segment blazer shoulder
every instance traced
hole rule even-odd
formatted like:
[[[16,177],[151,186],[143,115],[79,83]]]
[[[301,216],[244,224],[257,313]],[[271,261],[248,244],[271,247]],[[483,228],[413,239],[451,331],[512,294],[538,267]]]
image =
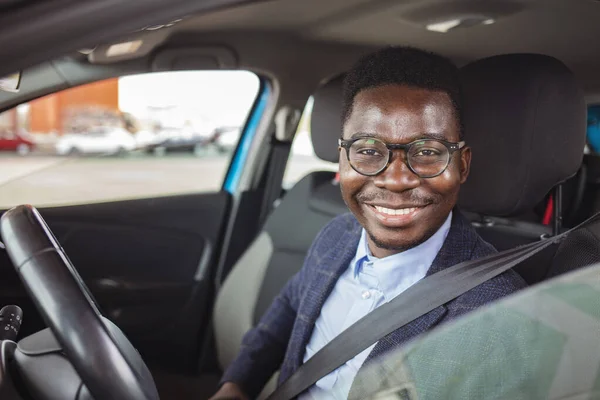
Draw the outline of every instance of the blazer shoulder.
[[[486,241],[475,231],[476,239],[474,245],[471,259],[474,259],[482,257],[493,254],[498,252],[496,248],[491,244]]]
[[[326,228],[337,231],[342,232],[349,230],[353,230],[360,227],[359,223],[352,213],[349,212],[339,215],[330,221],[326,226]]]
[[[347,232],[355,231],[360,232],[361,227],[355,217],[350,213],[345,213],[336,217],[329,222],[321,229],[316,238],[314,244],[319,245],[323,242],[328,245],[337,241]]]
[[[486,281],[455,299],[451,304],[455,307],[462,308],[476,308],[482,305],[496,300],[525,288],[528,286],[521,276],[511,269]],[[490,255],[498,252],[493,245],[487,242],[476,233],[470,259],[476,259]]]
[[[511,269],[487,281],[468,291],[454,300],[450,305],[451,308],[468,309],[474,309],[491,302],[512,294],[527,287],[527,285],[520,275]]]
[[[344,249],[348,246],[352,246],[354,241],[358,242],[361,226],[351,213],[345,213],[334,218],[321,229],[314,239],[305,259],[305,266],[309,266],[315,263],[333,249],[339,249],[340,243],[345,243]]]
[[[503,293],[499,297],[503,296],[527,287],[526,283],[520,275],[512,269],[507,271],[487,281],[472,290],[474,290],[479,288],[487,290],[495,288],[499,289]],[[487,256],[498,252],[494,246],[484,240],[481,236],[477,235],[477,239],[473,250],[472,259],[474,259]]]

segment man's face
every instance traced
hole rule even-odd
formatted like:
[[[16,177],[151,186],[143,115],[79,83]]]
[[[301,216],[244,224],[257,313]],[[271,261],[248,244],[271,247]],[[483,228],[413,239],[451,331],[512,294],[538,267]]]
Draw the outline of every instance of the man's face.
[[[350,167],[344,148],[340,150],[340,182],[343,198],[349,208],[368,233],[369,246],[374,256],[383,257],[414,247],[430,238],[442,225],[456,203],[460,186],[468,176],[471,156],[470,149],[465,148],[453,154],[446,170],[438,176],[431,178],[420,178],[407,167],[405,151],[394,149],[391,162],[386,169],[376,176],[363,176]],[[361,91],[355,97],[351,113],[344,127],[343,138],[348,139],[364,134],[373,136],[389,144],[406,144],[418,139],[429,138],[441,139],[451,142],[459,142],[459,126],[450,97],[446,93],[398,85],[387,85]],[[391,209],[416,208],[411,213],[400,215],[392,215],[378,211],[375,206]]]

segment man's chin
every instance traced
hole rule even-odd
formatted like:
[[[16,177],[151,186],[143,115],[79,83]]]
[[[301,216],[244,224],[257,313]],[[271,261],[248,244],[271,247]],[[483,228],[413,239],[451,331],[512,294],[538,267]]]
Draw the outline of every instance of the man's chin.
[[[402,238],[393,237],[399,233],[391,234],[391,235],[379,231],[372,233],[367,230],[371,243],[375,245],[379,249],[396,252],[401,252],[414,247],[426,240],[419,237],[414,237],[406,232],[402,232]]]
[[[389,253],[398,253],[415,247],[423,243],[433,236],[437,232],[441,225],[432,225],[425,223],[421,223],[407,227],[403,229],[398,229],[388,228],[379,224],[373,224],[373,221],[368,221],[364,227],[368,235],[371,244],[382,250],[384,250]],[[429,225],[429,229],[421,229]]]

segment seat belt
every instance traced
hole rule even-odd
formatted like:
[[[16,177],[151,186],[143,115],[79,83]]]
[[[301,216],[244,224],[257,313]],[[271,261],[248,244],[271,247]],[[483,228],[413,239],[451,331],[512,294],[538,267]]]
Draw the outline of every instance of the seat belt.
[[[272,210],[276,201],[278,200],[281,194],[282,182],[292,145],[292,141],[302,112],[285,105],[278,111],[274,119],[276,129],[274,134],[271,139],[266,175],[264,201],[261,210],[259,222],[261,226],[264,222]]]
[[[270,143],[270,150],[268,158],[267,171],[265,177],[264,201],[261,208],[260,221],[261,226],[268,216],[274,207],[276,202],[281,195],[283,178],[292,143],[278,140],[274,135]]]
[[[599,220],[600,212],[575,227],[561,234],[536,242],[474,260],[465,261],[424,278],[390,301],[368,314],[341,333],[316,353],[267,398],[270,400],[289,400],[296,397],[323,377],[329,374],[384,337],[436,308],[452,300],[479,285],[508,270],[553,244],[557,244],[572,232]]]

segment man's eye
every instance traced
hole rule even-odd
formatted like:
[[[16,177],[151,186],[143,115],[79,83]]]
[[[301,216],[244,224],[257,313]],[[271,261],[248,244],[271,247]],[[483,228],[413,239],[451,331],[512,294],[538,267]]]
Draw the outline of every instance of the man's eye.
[[[375,149],[371,149],[365,148],[367,149],[361,149],[357,151],[357,154],[365,156],[372,156],[374,157],[383,155],[377,150]]]
[[[440,152],[434,149],[421,149],[414,154],[414,156],[422,157],[426,157],[439,156],[440,154]]]

